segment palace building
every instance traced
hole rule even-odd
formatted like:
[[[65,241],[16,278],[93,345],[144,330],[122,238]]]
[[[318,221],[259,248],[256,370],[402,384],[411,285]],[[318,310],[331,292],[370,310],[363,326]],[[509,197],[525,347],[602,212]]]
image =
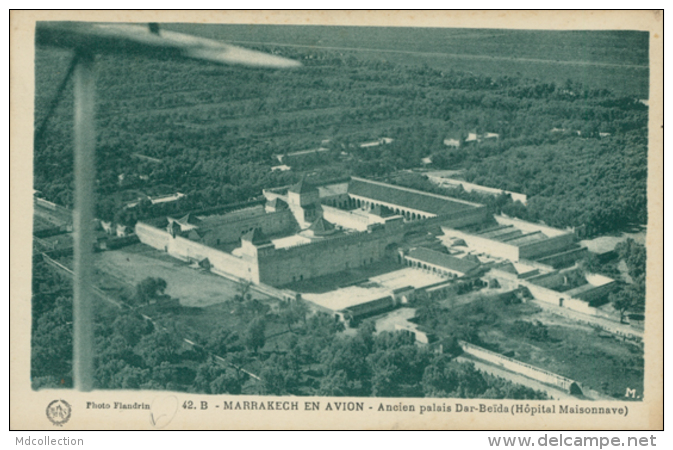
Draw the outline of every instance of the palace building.
[[[240,205],[235,209],[216,214],[188,214],[151,223],[138,222],[136,232],[142,242],[180,259],[197,263],[213,272],[233,279],[250,281],[261,287],[282,288],[298,283],[388,261],[404,273],[413,286],[396,284],[395,276],[386,278],[375,292],[377,305],[408,300],[408,291],[422,288],[434,293],[449,292],[456,281],[496,278],[516,289],[511,273],[502,270],[503,264],[536,267],[536,274],[556,273],[558,267],[566,267],[585,254],[586,248],[578,246],[574,233],[506,217],[491,215],[485,205],[361,178],[351,178],[315,183],[305,180],[291,186],[263,190],[264,200]],[[371,310],[366,304],[373,299],[364,299],[361,303],[337,302],[341,305],[338,310]],[[353,287],[348,298],[357,298],[361,294]]]

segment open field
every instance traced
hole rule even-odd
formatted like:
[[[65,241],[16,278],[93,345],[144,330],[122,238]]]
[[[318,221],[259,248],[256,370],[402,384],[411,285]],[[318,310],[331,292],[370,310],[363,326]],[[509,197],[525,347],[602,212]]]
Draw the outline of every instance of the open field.
[[[34,203],[34,229],[38,230],[42,227],[48,227],[49,223],[52,226],[63,226],[72,222],[72,214],[64,208],[60,207],[56,207],[54,210],[41,205],[38,203]]]
[[[592,253],[605,253],[613,250],[617,244],[630,238],[642,245],[646,245],[646,228],[643,228],[642,230],[630,233],[626,232],[623,232],[613,236],[603,236],[588,240],[581,241],[580,243],[589,249]]]
[[[61,223],[56,223],[44,217],[41,217],[37,214],[33,216],[33,232],[39,232],[47,229],[51,229],[55,227],[61,226]]]
[[[166,294],[179,299],[182,306],[191,307],[203,307],[224,302],[234,297],[237,293],[236,284],[229,280],[199,269],[192,268],[185,263],[170,257],[142,244],[132,246],[113,251],[102,252],[96,254],[96,268],[100,275],[106,275],[123,284],[134,286],[139,282],[148,277],[156,277],[163,278],[167,283]]]
[[[126,296],[133,295],[135,284],[147,277],[160,277],[167,281],[166,294],[180,300],[181,307],[177,309],[154,309],[142,310],[156,320],[169,319],[181,324],[181,328],[189,339],[197,335],[205,339],[216,329],[225,328],[243,334],[250,321],[236,314],[235,304],[231,302],[235,295],[240,295],[235,282],[196,268],[142,244],[136,244],[118,250],[95,253],[97,285],[107,295],[120,299]],[[266,334],[270,336],[279,335],[288,330],[287,326],[268,320]],[[272,306],[278,302],[258,292],[251,291],[252,298],[261,300]],[[60,262],[72,268],[72,258],[61,258]]]
[[[387,313],[379,317],[374,318],[376,327],[376,333],[386,332],[397,332],[396,325],[407,326],[409,325],[408,320],[414,317],[416,309],[403,307]]]
[[[564,83],[569,78],[596,89],[605,88],[616,90],[619,94],[648,98],[649,82],[647,33],[639,32],[599,31],[555,31],[533,30],[349,27],[223,25],[206,29],[184,24],[170,24],[165,27],[179,31],[189,32],[248,46],[273,47],[293,47],[307,49],[353,53],[356,57],[416,65],[426,64],[433,68],[461,70],[494,77],[506,73],[517,73],[546,82]]]

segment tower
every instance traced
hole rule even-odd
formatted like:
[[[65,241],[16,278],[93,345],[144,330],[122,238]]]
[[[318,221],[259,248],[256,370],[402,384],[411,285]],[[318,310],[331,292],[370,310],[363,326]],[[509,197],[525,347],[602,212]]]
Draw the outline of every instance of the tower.
[[[307,227],[321,216],[321,212],[318,188],[304,180],[292,186],[288,191],[288,204],[301,228]]]

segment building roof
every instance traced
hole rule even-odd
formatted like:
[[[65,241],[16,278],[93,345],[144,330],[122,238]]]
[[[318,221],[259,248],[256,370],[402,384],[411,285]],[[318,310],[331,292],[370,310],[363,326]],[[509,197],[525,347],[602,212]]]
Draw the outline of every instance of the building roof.
[[[317,188],[313,185],[308,182],[304,179],[301,180],[301,181],[294,185],[289,188],[289,192],[298,193],[300,194],[307,193],[314,191],[317,191]]]
[[[268,206],[269,206],[277,210],[284,209],[288,209],[288,204],[283,200],[277,197],[272,200],[268,202]]]
[[[169,224],[170,229],[173,230],[174,233],[180,233],[182,230],[180,224],[176,221],[171,221]]]
[[[310,225],[308,229],[314,232],[314,234],[320,235],[321,234],[327,234],[333,232],[335,229],[335,225],[328,221],[322,217],[321,217],[315,221]]]
[[[395,215],[394,211],[387,207],[386,206],[376,205],[370,212],[371,214],[376,215],[380,217],[389,217]]]
[[[468,254],[463,257],[464,260],[473,262],[477,263],[481,263],[481,262],[477,256],[473,254]]]
[[[519,275],[519,272],[514,265],[514,264],[509,261],[505,261],[501,263],[493,267],[493,268],[497,270],[515,275]]]
[[[481,265],[475,262],[459,258],[440,252],[421,247],[410,250],[408,257],[437,266],[443,267],[450,270],[465,274],[475,269]]]
[[[473,208],[481,205],[452,198],[387,184],[353,177],[348,188],[348,193],[377,201],[398,205],[406,208],[425,212],[437,215],[442,215]]]
[[[507,239],[502,239],[502,241],[509,245],[522,246],[527,244],[544,240],[549,239],[546,235],[540,231],[536,231],[531,233],[525,234],[521,234],[518,236]]]
[[[268,238],[262,231],[260,228],[254,228],[254,229],[244,234],[240,239],[251,242],[254,245],[259,245],[268,243],[272,242]]]
[[[190,224],[194,225],[199,223],[202,221],[201,220],[197,218],[197,217],[190,213],[189,213],[184,216],[180,218],[175,220],[182,225]]]
[[[207,232],[202,230],[193,229],[189,231],[187,235],[188,239],[193,240],[201,240]]]

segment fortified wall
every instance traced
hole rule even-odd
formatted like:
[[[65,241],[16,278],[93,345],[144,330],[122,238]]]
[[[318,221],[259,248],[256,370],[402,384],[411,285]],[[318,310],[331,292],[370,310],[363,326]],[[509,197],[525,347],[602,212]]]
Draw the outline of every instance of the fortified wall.
[[[386,247],[391,243],[399,242],[402,238],[403,230],[391,234],[381,227],[368,232],[348,234],[340,237],[300,245],[293,247],[276,249],[269,245],[260,247],[256,254],[242,254],[237,256],[179,236],[174,237],[166,231],[138,221],[135,231],[141,242],[185,261],[197,262],[209,267],[212,271],[229,274],[258,283],[263,283],[276,286],[338,272],[348,269],[370,264],[382,260],[386,255]]]
[[[197,242],[178,236],[174,237],[166,231],[138,221],[135,228],[135,232],[141,242],[154,248],[168,253],[172,256],[188,262],[197,262],[208,266],[213,272],[228,274],[259,283],[259,280],[256,261],[251,258],[238,257]]]
[[[216,272],[229,274],[255,282],[276,286],[332,274],[375,263],[386,258],[400,258],[396,248],[404,245],[405,233],[439,231],[439,226],[458,227],[477,224],[487,219],[488,211],[485,206],[428,193],[366,180],[353,178],[348,182],[340,181],[316,187],[302,180],[294,186],[263,191],[268,203],[264,206],[249,208],[222,215],[199,217],[189,214],[179,219],[169,218],[170,226],[166,232],[143,223],[137,225],[136,232],[142,242],[184,260],[198,262]],[[267,236],[291,236],[301,229],[301,243],[287,247],[274,245]],[[239,238],[243,244],[231,254],[212,247],[221,244],[239,242]],[[386,217],[372,212],[388,205],[392,214]]]
[[[262,210],[261,214],[248,217],[241,217],[234,220],[229,220],[208,226],[201,240],[204,244],[212,246],[227,243],[237,242],[243,234],[256,228],[260,229],[267,235],[274,235],[288,232],[297,228],[297,224],[291,212],[288,210],[266,213]]]
[[[458,224],[471,224],[486,219],[488,212],[484,206],[476,208],[418,221],[404,222],[398,220],[379,225],[371,225],[367,231],[347,234],[337,237],[291,247],[265,251],[259,255],[259,271],[262,282],[273,285],[280,285],[331,274],[380,261],[386,258],[398,258],[395,248],[403,243],[405,233],[440,225],[459,226]]]
[[[330,222],[337,224],[341,226],[360,231],[365,231],[368,226],[372,224],[372,215],[366,213],[358,209],[354,210],[347,210],[329,206],[322,205],[323,217]],[[379,222],[382,223],[383,219]]]
[[[386,257],[386,246],[402,241],[403,230],[392,232],[381,227],[365,232],[348,234],[338,237],[291,247],[270,250],[259,254],[259,268],[260,278],[262,282],[273,285],[281,285],[296,281],[328,275],[346,270],[371,264],[380,261]]]
[[[409,231],[417,229],[421,229],[429,227],[446,227],[450,229],[473,225],[487,220],[489,216],[488,207],[480,205],[472,208],[428,218],[420,221],[413,221],[404,223],[405,230]]]
[[[576,381],[543,369],[505,356],[463,341],[459,341],[463,351],[475,357],[520,374],[543,383],[557,387],[571,394],[580,395],[582,394],[581,386]]]

